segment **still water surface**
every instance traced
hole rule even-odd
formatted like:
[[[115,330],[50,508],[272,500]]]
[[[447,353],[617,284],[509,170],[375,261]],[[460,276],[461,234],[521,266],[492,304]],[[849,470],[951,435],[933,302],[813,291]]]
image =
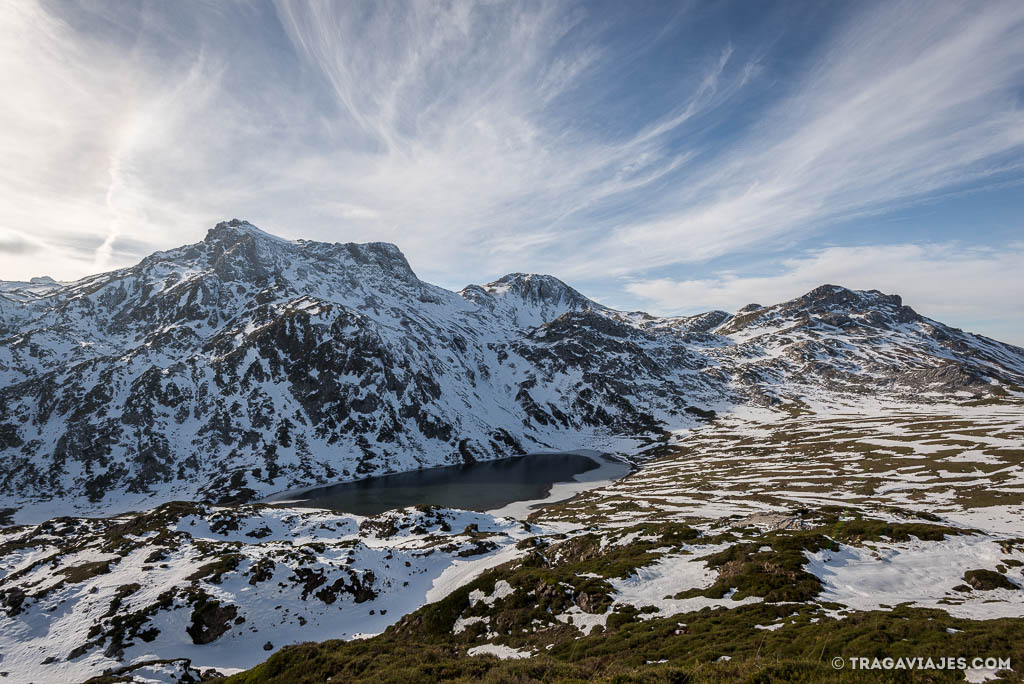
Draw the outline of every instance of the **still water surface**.
[[[575,454],[560,453],[556,454],[535,454],[463,465],[439,467],[374,477],[305,491],[298,506],[324,508],[367,516],[402,507],[425,504],[468,510],[485,511],[500,508],[514,502],[541,499],[547,495],[553,484],[572,481],[575,475],[596,469],[600,464],[591,457]]]

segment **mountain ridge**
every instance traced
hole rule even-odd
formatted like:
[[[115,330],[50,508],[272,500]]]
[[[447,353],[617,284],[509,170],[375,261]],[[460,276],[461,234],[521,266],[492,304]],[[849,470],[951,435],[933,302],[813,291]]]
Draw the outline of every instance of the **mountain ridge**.
[[[1015,391],[1024,381],[1024,350],[945,326],[905,307],[900,296],[824,285],[794,300],[756,309],[666,318],[605,308],[552,275],[514,273],[454,292],[420,281],[399,248],[389,243],[332,243],[282,239],[238,219],[217,224],[201,242],[152,254],[133,266],[67,283],[38,282],[38,295],[0,283],[0,505],[30,519],[59,497],[76,510],[102,512],[178,498],[225,502],[257,499],[269,493],[383,473],[601,443],[624,454],[673,441],[706,416],[746,406],[773,408],[840,402],[868,394],[888,401],[974,400]]]

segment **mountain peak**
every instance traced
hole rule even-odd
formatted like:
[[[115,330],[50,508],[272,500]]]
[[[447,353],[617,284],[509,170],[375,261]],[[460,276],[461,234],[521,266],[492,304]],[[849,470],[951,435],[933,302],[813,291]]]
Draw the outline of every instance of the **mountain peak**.
[[[209,230],[203,241],[208,244],[236,241],[246,237],[252,237],[271,240],[283,243],[292,242],[264,231],[248,221],[235,218],[228,221],[219,222]]]
[[[483,286],[469,285],[459,293],[463,297],[493,310],[505,310],[519,327],[535,327],[551,321],[569,311],[605,309],[559,279],[551,275],[515,272],[508,274]]]
[[[552,275],[515,272],[508,274],[484,286],[485,290],[492,294],[515,295],[531,303],[538,304],[544,302],[554,304],[564,303],[574,307],[578,306],[584,308],[590,305],[595,305],[592,301],[564,282]]]
[[[339,243],[310,240],[290,240],[268,233],[248,221],[236,219],[218,223],[210,229],[200,246],[206,247],[214,259],[215,268],[226,279],[258,278],[265,275],[264,271],[282,268],[293,259],[310,259],[322,265],[333,262],[338,269],[342,262],[362,266],[370,266],[401,280],[414,283],[419,281],[401,250],[395,244],[383,242],[353,243]]]
[[[888,295],[876,290],[854,290],[841,286],[830,284],[824,284],[787,303],[790,307],[816,311],[865,312],[883,309],[898,310],[910,308],[903,306],[902,298],[896,294]]]
[[[734,334],[741,331],[766,330],[777,326],[783,321],[797,322],[801,325],[817,325],[822,324],[835,327],[866,326],[881,329],[921,320],[921,316],[908,306],[904,306],[900,295],[888,295],[877,290],[855,290],[832,284],[823,284],[796,298],[770,307],[749,305],[739,310],[736,316],[716,332],[724,334]]]

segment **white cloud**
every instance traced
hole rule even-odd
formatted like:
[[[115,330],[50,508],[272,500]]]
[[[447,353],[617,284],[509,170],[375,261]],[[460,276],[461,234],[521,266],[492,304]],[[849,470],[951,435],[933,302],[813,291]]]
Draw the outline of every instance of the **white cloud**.
[[[585,17],[561,5],[411,3],[405,11],[365,13],[359,4],[278,1],[277,8],[290,39],[307,61],[328,83],[344,121],[360,144],[337,146],[304,159],[294,171],[318,193],[375,209],[377,221],[352,227],[358,237],[394,240],[427,274],[464,272],[470,263],[493,274],[546,264],[545,250],[562,251],[589,231],[574,218],[589,209],[646,189],[686,164],[693,152],[669,150],[665,140],[692,119],[714,108],[738,88],[740,75],[726,72],[732,51],[729,46],[693,73],[680,74],[680,81],[689,82],[689,93],[671,112],[653,113],[634,130],[618,138],[581,130],[570,116],[553,113],[598,79],[609,58],[598,42],[572,37]]]
[[[882,211],[891,206],[977,183],[993,182],[1020,171],[1024,162],[1024,110],[1020,108],[1019,89],[1024,83],[1024,3],[991,3],[973,5],[890,3],[856,6],[863,10],[826,43],[801,80],[744,139],[722,151],[677,188],[675,201],[654,218],[617,227],[578,259],[577,272],[600,268],[617,273],[632,273],[653,267],[703,260],[791,235],[819,232],[835,218]]]
[[[375,219],[380,218],[380,212],[372,208],[341,202],[326,201],[319,204],[319,208],[323,213],[346,219]]]
[[[691,52],[679,35],[700,33],[703,13],[684,8],[665,25],[620,32],[585,3],[358,3],[279,0],[271,10],[256,3],[54,4],[17,0],[0,4],[0,88],[11,95],[0,110],[0,274],[7,279],[49,273],[62,279],[132,262],[143,251],[199,239],[216,220],[240,216],[287,237],[346,241],[386,240],[398,243],[422,277],[451,287],[517,270],[547,271],[571,280],[637,278],[654,267],[669,268],[822,236],[838,218],[878,213],[940,194],[1021,179],[1024,123],[1019,97],[1024,81],[1024,3],[859,3],[845,6],[809,55],[796,53],[786,34],[698,40]],[[669,77],[640,86],[658,40],[684,46],[658,68]],[[47,253],[45,264],[26,257],[25,240]],[[833,232],[830,242],[861,241]],[[996,275],[977,275],[997,291]],[[623,92],[638,98],[617,109]]]
[[[588,233],[575,217],[582,212],[644,191],[685,166],[694,153],[667,149],[666,140],[690,122],[720,105],[740,86],[743,74],[731,65],[731,46],[680,73],[676,84],[683,95],[675,107],[650,112],[613,134],[578,126],[581,87],[605,88],[600,76],[610,61],[581,8],[565,5],[488,4],[415,2],[405,5],[278,1],[275,12],[291,46],[283,45],[270,15],[235,6],[163,4],[127,7],[113,3],[70,8],[20,0],[0,8],[0,75],[5,92],[20,94],[0,118],[0,227],[41,235],[55,258],[46,266],[63,278],[117,265],[117,236],[149,240],[156,249],[201,237],[213,220],[240,215],[286,236],[333,240],[388,240],[398,243],[425,275],[451,275],[455,284],[472,275],[543,265],[545,249],[559,248]],[[102,237],[92,255],[68,254],[56,237],[68,233]],[[0,256],[5,276],[30,275],[35,266]]]
[[[48,252],[45,264],[0,254],[0,267],[6,277],[27,277],[45,271],[59,277],[77,276],[124,264],[114,245],[120,237],[161,247],[182,234],[182,226],[206,218],[205,212],[181,201],[188,171],[180,163],[193,143],[202,143],[206,153],[215,153],[216,120],[197,125],[218,85],[217,75],[200,55],[174,63],[158,62],[143,49],[144,40],[127,47],[97,35],[86,35],[36,2],[24,0],[0,5],[0,89],[9,95],[0,111],[0,222],[9,231],[33,236]],[[69,248],[69,238],[97,238],[92,253]]]
[[[734,311],[749,303],[769,305],[794,298],[820,285],[828,283],[856,289],[877,289],[889,294],[900,294],[906,303],[921,313],[943,322],[990,335],[1011,343],[1024,345],[1024,274],[1020,271],[1024,260],[1024,243],[1012,243],[1003,248],[983,248],[950,242],[929,244],[908,244],[831,247],[812,251],[784,260],[781,270],[771,275],[753,277],[731,272],[717,273],[707,278],[684,280],[665,278],[631,281],[625,286],[628,292],[649,303],[661,313],[689,313],[711,309]]]

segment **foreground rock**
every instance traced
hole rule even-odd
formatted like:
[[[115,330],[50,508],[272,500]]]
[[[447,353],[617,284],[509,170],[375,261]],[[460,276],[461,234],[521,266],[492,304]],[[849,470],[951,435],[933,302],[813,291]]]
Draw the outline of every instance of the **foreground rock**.
[[[368,518],[269,507],[215,508],[177,502],[144,514],[97,520],[58,518],[38,526],[2,530],[0,537],[0,670],[10,682],[77,681],[144,662],[175,661],[177,665],[159,664],[171,680],[215,668],[228,672],[261,662],[276,645],[328,638],[349,638],[377,633],[429,600],[436,600],[488,567],[516,556],[516,542],[538,531],[527,523],[447,509],[410,509]]]

